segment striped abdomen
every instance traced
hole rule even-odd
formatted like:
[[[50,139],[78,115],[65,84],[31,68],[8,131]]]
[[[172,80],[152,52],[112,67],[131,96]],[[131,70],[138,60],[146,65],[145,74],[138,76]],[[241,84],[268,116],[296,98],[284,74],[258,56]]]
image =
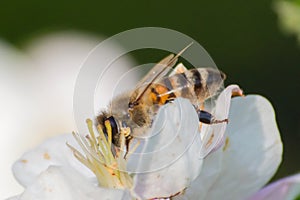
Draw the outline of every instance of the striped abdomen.
[[[152,85],[149,91],[149,95],[144,95],[148,97],[148,103],[150,99],[151,104],[163,105],[176,98],[177,97],[181,97],[190,99],[193,104],[195,100],[202,102],[206,99],[216,94],[222,85],[223,81],[225,78],[225,74],[217,70],[209,68],[196,68],[194,69],[188,70],[182,73],[175,74],[169,77],[166,77],[160,80],[156,83]]]

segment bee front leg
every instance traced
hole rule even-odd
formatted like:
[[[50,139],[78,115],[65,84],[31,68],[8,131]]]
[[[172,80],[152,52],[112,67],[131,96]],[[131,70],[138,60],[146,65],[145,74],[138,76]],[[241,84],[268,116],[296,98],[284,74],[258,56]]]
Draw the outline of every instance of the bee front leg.
[[[132,138],[130,135],[127,139],[126,137],[125,146],[126,144],[126,152],[124,156],[125,161],[127,156],[129,153],[129,146],[132,139]]]
[[[197,110],[198,117],[200,122],[207,124],[211,124],[224,123],[224,122],[228,123],[228,119],[225,119],[221,120],[215,119],[215,117],[210,113],[206,111],[202,110]]]
[[[129,152],[129,146],[131,141],[133,137],[130,135],[131,131],[129,127],[122,127],[121,129],[121,133],[125,138],[126,154],[125,152],[124,159],[126,159],[126,157]]]

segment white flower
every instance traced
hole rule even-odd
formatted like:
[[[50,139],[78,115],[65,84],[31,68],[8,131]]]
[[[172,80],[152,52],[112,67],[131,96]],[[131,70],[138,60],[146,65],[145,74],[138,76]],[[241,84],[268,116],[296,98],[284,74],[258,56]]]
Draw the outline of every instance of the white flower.
[[[74,84],[82,63],[87,55],[102,39],[88,34],[74,31],[65,31],[44,35],[35,39],[27,43],[22,52],[11,45],[0,40],[0,89],[1,93],[0,116],[2,138],[0,142],[0,188],[6,188],[0,190],[0,200],[23,190],[15,181],[11,170],[11,166],[22,153],[29,148],[38,144],[46,138],[75,129],[73,117],[73,109],[72,105]],[[128,70],[135,63],[127,56],[116,61],[113,65],[111,72],[110,80],[106,80],[107,84],[97,88],[102,92],[96,92],[99,94],[113,90],[114,82],[119,79],[121,73]],[[110,101],[109,97],[100,99],[97,95],[97,109],[106,105]],[[120,48],[116,45],[110,48],[108,47],[106,52],[108,55]],[[133,85],[137,80],[138,76],[129,78]],[[102,66],[100,62],[98,66]]]
[[[110,168],[104,173],[103,169],[93,173],[73,156],[72,150],[65,145],[66,141],[70,145],[79,150],[80,148],[70,134],[57,137],[47,141],[38,147],[24,154],[14,165],[13,170],[17,180],[24,186],[25,192],[14,198],[19,200],[46,199],[130,199],[134,198],[143,199],[174,197],[176,199],[245,199],[257,191],[272,177],[281,161],[282,145],[273,109],[269,102],[263,97],[256,95],[235,98],[231,101],[231,92],[239,90],[238,86],[229,86],[221,94],[217,102],[215,113],[216,117],[226,117],[229,111],[229,123],[225,133],[226,124],[219,124],[213,125],[213,137],[200,137],[198,130],[198,118],[193,107],[188,100],[179,98],[161,109],[154,124],[153,133],[160,129],[162,134],[154,135],[158,137],[141,144],[144,148],[137,150],[138,154],[131,153],[127,161],[127,169],[130,173],[123,171],[124,175],[121,181],[114,185],[116,189],[104,187],[105,183],[95,177],[94,173],[108,174]],[[87,155],[88,165],[97,166],[97,158],[88,151]],[[201,152],[208,147],[210,154],[202,160]],[[211,138],[219,148],[209,148]],[[113,166],[123,166],[122,153],[118,158],[122,161]],[[110,160],[108,164],[117,162]],[[212,138],[222,138],[216,141]]]
[[[200,175],[188,188],[185,193],[186,199],[226,199],[230,200],[237,199],[245,199],[257,191],[266,184],[276,171],[281,161],[282,151],[282,145],[278,129],[276,123],[273,109],[269,102],[263,97],[256,95],[250,95],[243,98],[237,97],[232,100],[229,117],[230,121],[226,131],[227,138],[223,147],[204,160],[204,164],[203,169]]]

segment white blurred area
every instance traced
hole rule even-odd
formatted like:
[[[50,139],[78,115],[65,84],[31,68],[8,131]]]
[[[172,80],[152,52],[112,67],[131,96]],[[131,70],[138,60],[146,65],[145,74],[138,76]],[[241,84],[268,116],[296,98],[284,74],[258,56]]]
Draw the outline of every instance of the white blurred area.
[[[88,54],[102,39],[87,34],[75,32],[59,32],[61,33],[50,34],[31,40],[22,51],[18,50],[12,46],[0,40],[0,90],[1,94],[0,103],[0,131],[1,135],[0,146],[0,200],[21,193],[23,189],[14,178],[11,169],[13,162],[19,158],[28,149],[33,148],[47,138],[63,133],[70,133],[76,129],[73,119],[73,115],[72,100],[75,81],[81,65]],[[118,73],[112,73],[112,79],[105,85],[101,87],[101,91],[97,91],[97,95],[100,99],[97,103],[98,107],[104,107],[110,99],[105,97],[105,93],[111,91],[114,86],[113,82],[118,79]],[[134,66],[134,62],[126,55],[113,64],[121,68],[129,68]],[[129,84],[136,84],[138,77],[131,77]],[[108,53],[118,47],[115,45],[106,52]]]

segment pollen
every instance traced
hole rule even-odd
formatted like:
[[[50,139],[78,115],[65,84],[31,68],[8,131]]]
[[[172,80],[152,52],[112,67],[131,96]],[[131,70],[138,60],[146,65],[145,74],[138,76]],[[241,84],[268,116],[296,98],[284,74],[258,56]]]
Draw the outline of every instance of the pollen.
[[[214,133],[211,134],[209,139],[205,145],[206,148],[208,148],[212,143],[214,137]]]
[[[114,188],[122,189],[126,188],[128,189],[132,188],[133,180],[126,170],[126,165],[127,163],[124,157],[125,152],[115,148],[112,144],[112,134],[111,129],[107,129],[107,136],[105,135],[100,127],[96,127],[96,132],[94,131],[95,127],[93,125],[92,120],[88,119],[87,123],[89,134],[85,137],[77,133],[73,132],[74,137],[80,146],[82,151],[81,152],[76,149],[67,143],[69,147],[73,152],[74,156],[83,164],[93,172],[97,178],[98,182],[101,187]],[[121,149],[124,149],[125,145],[125,136],[121,132]]]
[[[51,158],[49,154],[48,153],[44,153],[43,158],[46,160],[50,160]]]
[[[226,151],[229,146],[229,138],[227,136],[225,142],[223,149],[223,151]]]

